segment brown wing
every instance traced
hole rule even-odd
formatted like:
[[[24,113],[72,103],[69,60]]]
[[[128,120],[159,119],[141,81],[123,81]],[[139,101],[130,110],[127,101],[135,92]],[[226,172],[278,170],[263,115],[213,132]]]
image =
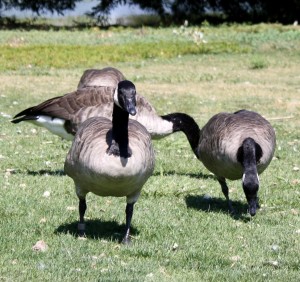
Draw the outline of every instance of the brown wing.
[[[67,120],[71,120],[79,111],[85,111],[87,108],[96,106],[107,105],[113,102],[113,94],[115,89],[111,87],[100,87],[98,88],[89,88],[69,93],[62,96],[57,97],[47,100],[36,106],[28,108],[17,114],[14,118],[18,122],[26,119],[30,116],[32,117],[42,115],[46,115],[52,117],[59,118]]]

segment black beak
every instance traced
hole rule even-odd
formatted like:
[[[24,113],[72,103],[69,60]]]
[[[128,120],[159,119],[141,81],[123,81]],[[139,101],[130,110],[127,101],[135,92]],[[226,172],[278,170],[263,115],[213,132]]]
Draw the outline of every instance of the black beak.
[[[136,109],[136,104],[135,99],[131,99],[126,101],[126,106],[127,110],[130,115],[135,116],[137,112]]]
[[[135,107],[133,108],[129,108],[128,111],[130,115],[135,116],[136,115],[136,111]]]
[[[256,199],[252,199],[248,202],[249,206],[249,212],[251,216],[255,216],[256,214],[257,207],[257,203]]]

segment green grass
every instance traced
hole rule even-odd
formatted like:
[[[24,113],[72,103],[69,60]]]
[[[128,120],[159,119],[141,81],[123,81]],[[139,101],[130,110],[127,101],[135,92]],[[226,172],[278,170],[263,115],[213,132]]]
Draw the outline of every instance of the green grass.
[[[260,52],[264,54],[269,50],[278,50],[288,52],[299,52],[299,43],[300,37],[299,32],[295,27],[290,27],[257,25],[253,27],[239,26],[218,28],[211,27],[169,28],[163,29],[143,28],[137,29],[111,28],[107,30],[100,30],[96,28],[92,28],[81,31],[14,31],[1,31],[0,46],[1,71],[7,70],[51,68],[59,69],[64,68],[91,67],[101,62],[107,64],[122,62],[136,62],[149,59],[164,59],[191,54],[216,54]],[[260,68],[265,67],[265,62],[254,62],[253,68]],[[203,32],[203,39],[205,43],[197,37],[199,32]]]
[[[225,43],[212,43],[208,45],[204,45],[199,46],[188,42],[173,42],[164,41],[155,43],[139,43],[119,45],[85,46],[62,46],[58,45],[40,46],[13,47],[1,46],[0,50],[3,63],[0,70],[15,70],[21,68],[68,68],[83,67],[87,65],[93,66],[100,61],[107,64],[112,63],[128,61],[134,62],[138,62],[142,60],[154,58],[170,58],[190,54],[220,53],[231,52],[245,52],[245,50],[233,44]]]
[[[201,27],[208,42],[205,46],[195,44],[187,32],[176,38],[171,29],[126,29],[44,32],[0,31],[0,200],[0,242],[1,246],[0,281],[256,281],[298,281],[300,268],[300,193],[299,154],[300,146],[299,43],[300,30],[294,27],[275,25],[244,26]],[[234,219],[228,213],[227,205],[218,183],[193,155],[186,139],[181,132],[155,142],[156,165],[154,174],[145,185],[133,215],[133,242],[130,248],[119,244],[125,225],[125,198],[101,198],[91,194],[87,197],[87,240],[77,239],[78,202],[71,179],[63,174],[63,163],[70,144],[44,130],[27,123],[14,125],[9,122],[11,116],[23,109],[57,95],[61,95],[75,89],[83,70],[90,67],[101,68],[110,64],[120,69],[136,84],[138,91],[152,103],[160,114],[178,111],[190,113],[202,127],[213,114],[222,111],[235,111],[242,108],[258,111],[271,121],[277,133],[277,147],[274,160],[261,176],[260,198],[262,207],[254,218],[250,218],[240,181],[229,181],[230,193],[237,215]],[[113,51],[110,55],[105,44],[97,44],[93,34],[109,34],[108,45]],[[32,246],[39,240],[45,240],[49,249],[44,252],[33,251]],[[25,43],[11,48],[8,42],[22,35]],[[129,50],[136,43],[135,56]],[[201,52],[202,48],[212,48],[207,52]],[[155,55],[146,56],[146,49]],[[198,51],[182,53],[193,48]],[[109,60],[100,59],[109,54]],[[46,191],[51,194],[47,197],[43,196]],[[156,40],[162,43],[155,45]]]

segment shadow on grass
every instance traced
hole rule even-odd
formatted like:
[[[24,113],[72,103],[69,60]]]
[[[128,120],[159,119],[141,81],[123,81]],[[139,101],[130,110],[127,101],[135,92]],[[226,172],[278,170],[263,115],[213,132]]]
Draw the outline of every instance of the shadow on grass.
[[[18,170],[15,170],[11,171],[11,174],[25,174],[33,176],[40,176],[44,175],[57,176],[62,176],[66,175],[63,169],[53,170],[47,169],[43,169],[35,171],[29,170],[25,171],[17,169]]]
[[[163,171],[163,175],[162,176],[173,176],[171,175],[187,176],[192,178],[201,179],[215,179],[215,176],[211,174],[204,174],[200,172],[198,173],[188,173],[180,172],[172,170],[173,171]],[[162,172],[157,171],[153,173],[153,176],[161,176],[161,173]]]
[[[199,173],[186,173],[174,171],[164,171],[163,174],[163,176],[170,176],[174,175],[185,176],[197,179],[215,179],[215,177],[214,175]],[[42,169],[40,170],[35,171],[31,170],[27,170],[27,172],[25,172],[29,175],[36,176],[46,175],[57,176],[64,176],[66,175],[63,169],[54,170],[46,169]],[[161,176],[161,174],[160,172],[156,172],[151,176]],[[20,173],[19,174],[24,173],[20,170],[21,171],[17,170],[12,172],[14,174]]]
[[[66,175],[64,171],[65,170],[51,170],[43,169],[41,170],[35,171],[27,170],[27,174],[29,175],[36,176],[46,175],[57,176],[62,176]]]
[[[236,220],[240,220],[246,222],[250,221],[250,217],[247,213],[248,206],[246,203],[242,203],[238,201],[232,201],[232,205],[235,211],[232,215],[229,211],[228,205],[226,199],[212,197],[208,199],[203,195],[189,195],[185,197],[187,208],[191,208],[197,210],[207,212],[214,212],[218,213],[221,212],[227,214]]]
[[[93,220],[85,220],[86,226],[86,230],[85,234],[86,238],[95,239],[95,240],[100,239],[105,239],[113,241],[121,242],[125,234],[125,224],[121,224],[121,225],[114,221],[103,221],[97,219]],[[75,222],[67,223],[59,226],[54,233],[57,234],[70,234],[75,237],[78,237],[77,227],[78,221]],[[136,236],[139,232],[133,227],[131,227],[130,232],[131,236]]]

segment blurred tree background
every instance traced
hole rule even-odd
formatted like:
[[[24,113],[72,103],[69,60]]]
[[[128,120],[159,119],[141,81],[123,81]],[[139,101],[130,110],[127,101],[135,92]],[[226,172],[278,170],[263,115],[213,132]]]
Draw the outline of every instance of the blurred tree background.
[[[298,20],[300,13],[300,0],[287,0],[283,1],[263,0],[250,0],[246,1],[234,0],[206,0],[202,1],[196,0],[155,0],[150,1],[140,0],[104,0],[100,1],[93,1],[97,4],[86,14],[92,18],[97,19],[98,23],[102,24],[106,24],[113,9],[122,5],[136,6],[148,12],[159,16],[159,25],[182,24],[186,19],[191,24],[199,24],[206,20],[212,24],[216,24],[225,22],[248,23],[257,23],[261,22],[272,23],[276,22],[284,24],[290,24]],[[41,16],[45,12],[57,13],[63,15],[65,11],[72,10],[76,7],[76,3],[84,1],[83,0],[0,0],[0,18],[6,10],[13,8],[22,11],[29,10]]]
[[[39,15],[47,11],[49,11],[52,13],[57,12],[58,14],[62,14],[66,10],[71,10],[75,8],[76,4],[76,2],[80,2],[82,0],[52,0],[42,1],[36,0],[38,1],[28,0],[0,0],[0,15],[6,10],[13,8],[17,9],[21,11],[28,10],[30,10]]]

